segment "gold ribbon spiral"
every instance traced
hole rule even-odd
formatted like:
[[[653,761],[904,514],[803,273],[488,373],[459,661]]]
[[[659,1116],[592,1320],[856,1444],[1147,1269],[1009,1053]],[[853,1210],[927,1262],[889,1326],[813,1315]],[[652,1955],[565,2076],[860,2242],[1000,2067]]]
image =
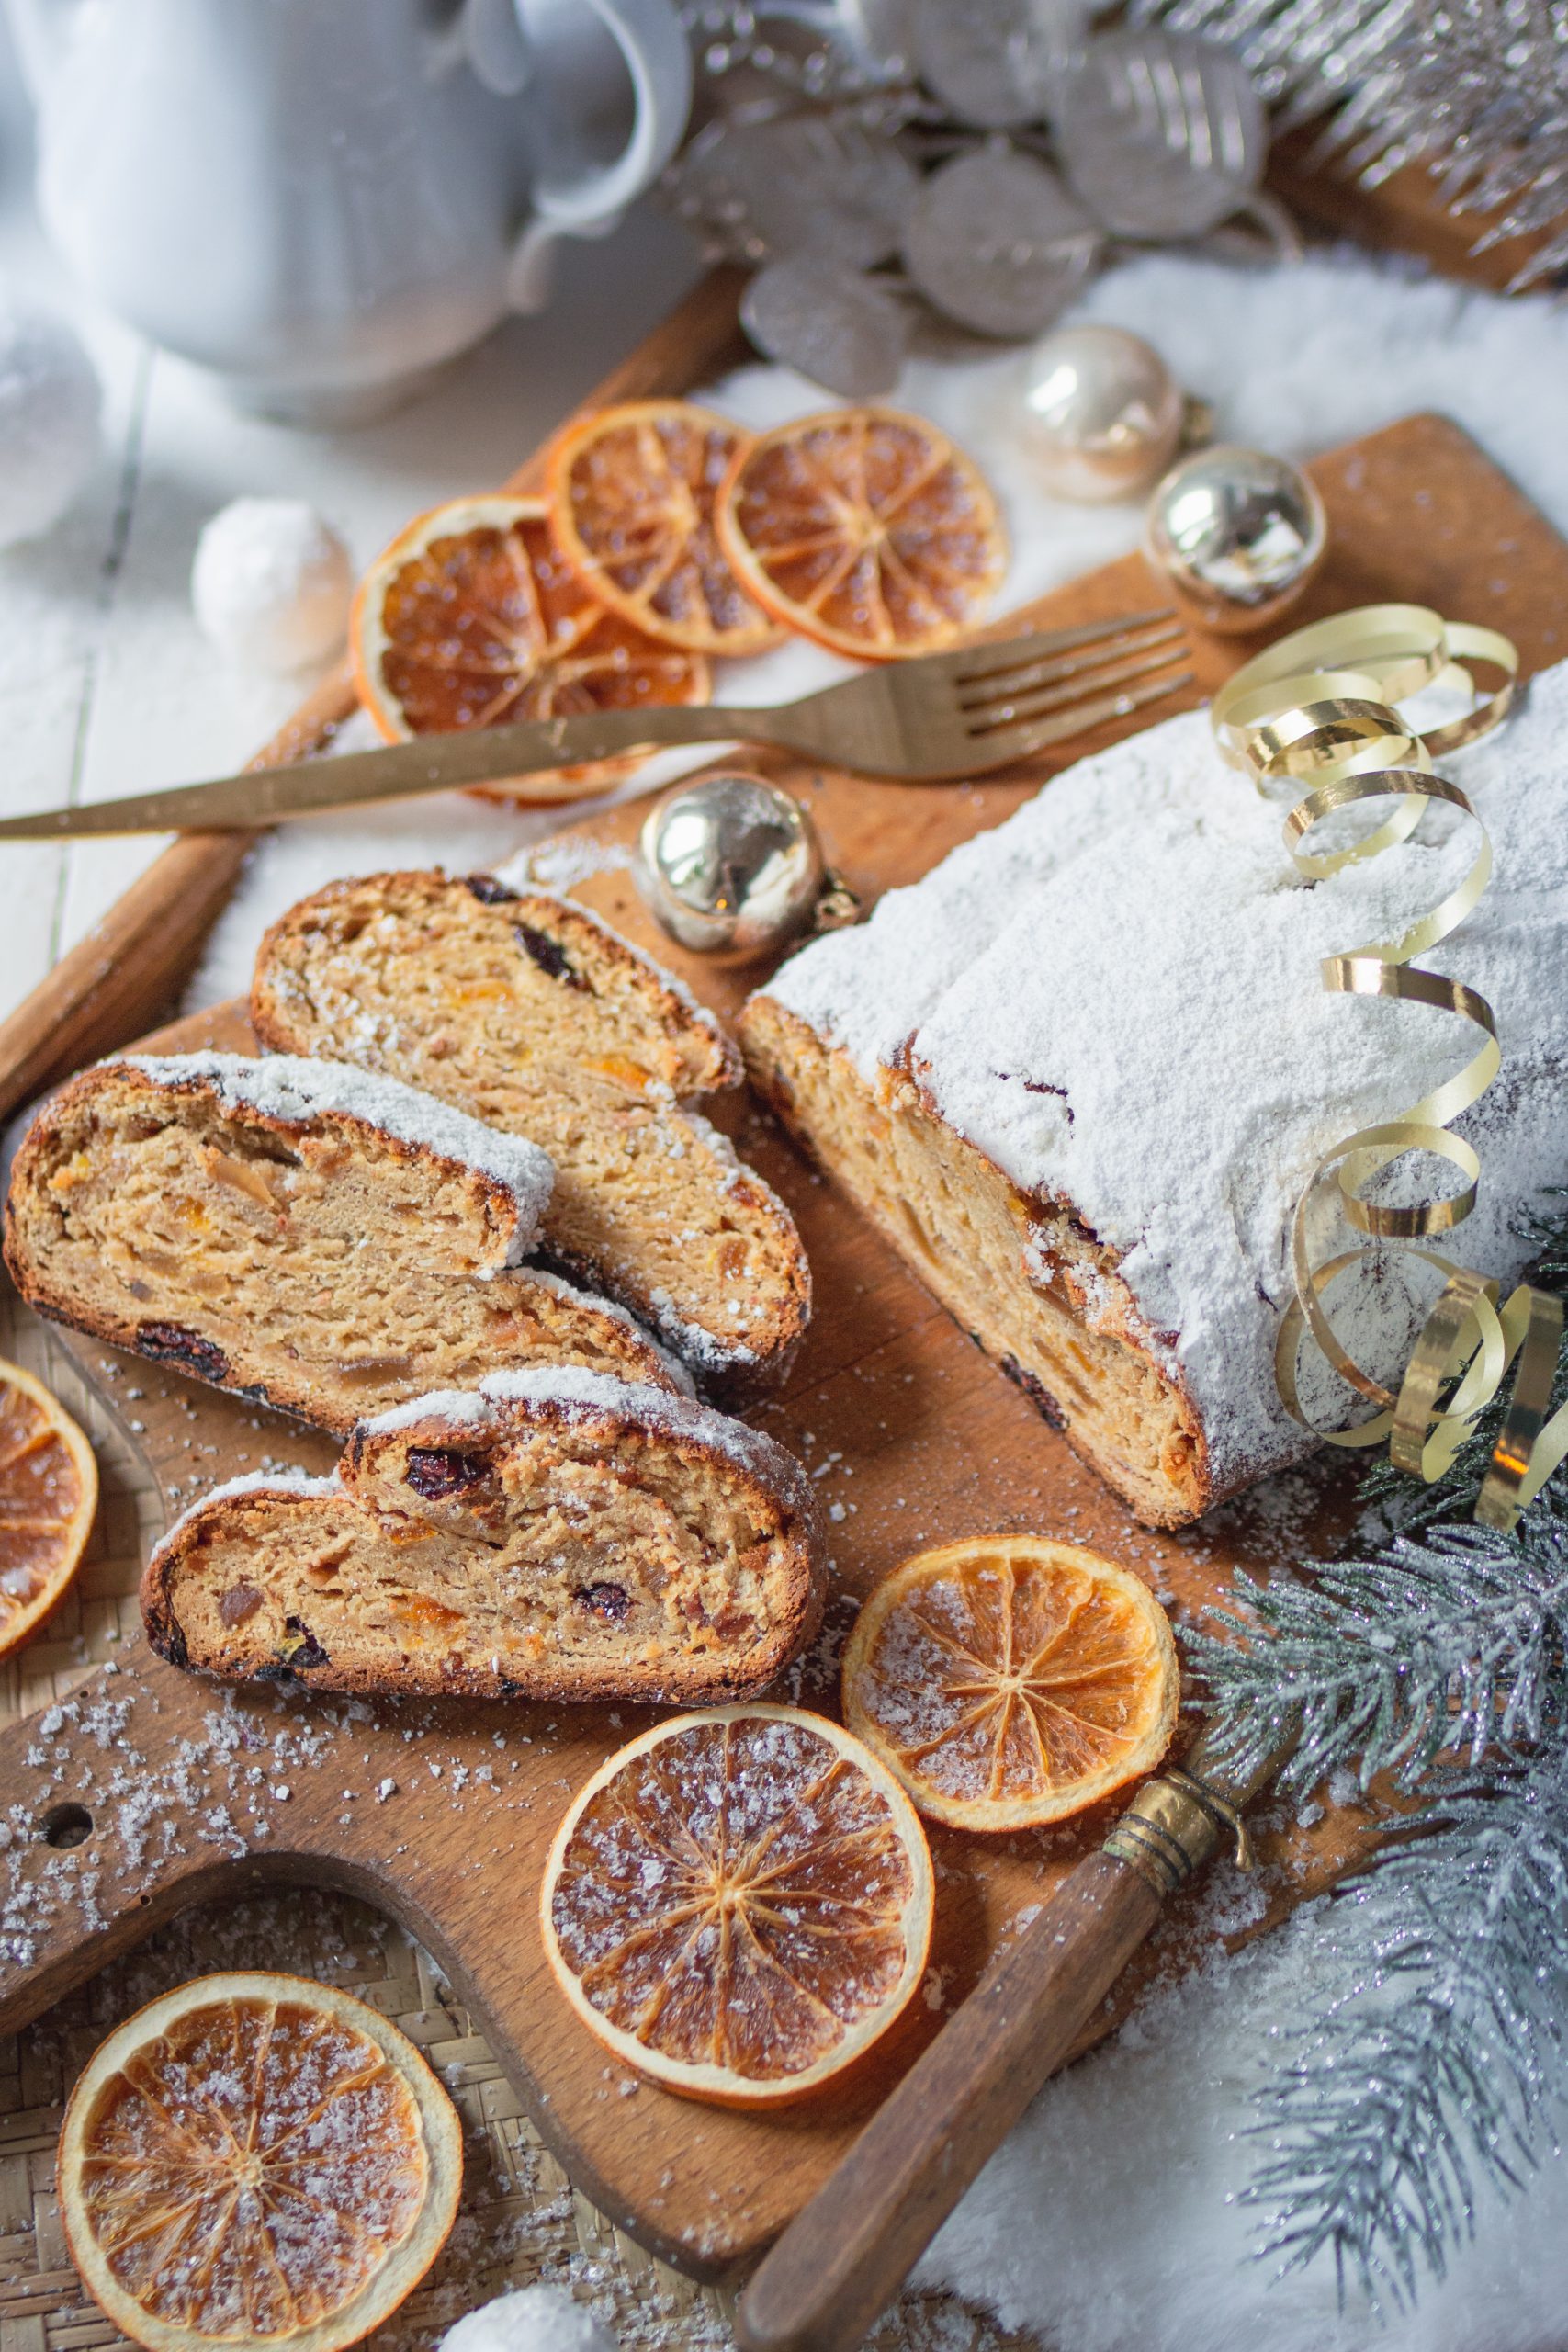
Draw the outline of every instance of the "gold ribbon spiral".
[[[1293,1296],[1279,1329],[1275,1373],[1292,1417],[1312,1428],[1297,1387],[1300,1348],[1308,1334],[1336,1372],[1379,1409],[1351,1430],[1317,1433],[1338,1446],[1372,1446],[1389,1436],[1395,1465],[1430,1481],[1443,1473],[1517,1360],[1512,1396],[1476,1505],[1476,1520],[1506,1530],[1568,1453],[1568,1406],[1547,1420],[1564,1317],[1559,1298],[1522,1284],[1499,1306],[1499,1286],[1419,1243],[1459,1226],[1474,1207],[1482,1170],[1475,1149],[1449,1128],[1490,1087],[1501,1062],[1492,1008],[1477,991],[1412,960],[1456,930],[1483,896],[1493,868],[1490,838],[1465,793],[1435,773],[1434,759],[1483,737],[1506,716],[1516,686],[1518,656],[1509,640],[1486,628],[1451,624],[1424,606],[1368,605],[1292,633],[1244,667],[1215,698],[1211,718],[1224,757],[1251,776],[1265,797],[1308,784],[1285,818],[1284,841],[1299,871],[1314,881],[1382,854],[1410,838],[1431,801],[1455,808],[1475,825],[1480,843],[1467,874],[1444,899],[1397,938],[1366,943],[1324,960],[1320,975],[1327,990],[1421,1002],[1454,1012],[1481,1033],[1482,1043],[1465,1068],[1396,1116],[1344,1136],[1316,1161],[1291,1220]],[[1335,1281],[1392,1242],[1404,1244],[1445,1278],[1394,1393],[1357,1363],[1337,1335],[1325,1300]],[[1396,1159],[1416,1149],[1438,1156],[1459,1172],[1459,1190],[1403,1206],[1366,1199],[1365,1188]],[[1382,823],[1349,846],[1317,854],[1302,845],[1336,811],[1381,799],[1395,804]],[[1431,687],[1462,691],[1468,707],[1456,718],[1421,732],[1395,707]],[[1314,1239],[1330,1208],[1367,1239],[1324,1258]]]

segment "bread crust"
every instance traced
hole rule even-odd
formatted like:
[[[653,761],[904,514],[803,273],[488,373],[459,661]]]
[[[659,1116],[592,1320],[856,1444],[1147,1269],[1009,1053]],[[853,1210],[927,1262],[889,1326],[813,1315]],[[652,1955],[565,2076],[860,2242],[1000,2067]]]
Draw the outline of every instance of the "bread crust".
[[[333,1136],[350,1148],[371,1144],[390,1166],[455,1173],[477,1207],[503,1226],[515,1206],[505,1185],[480,1169],[454,1161],[428,1147],[408,1142],[348,1112],[321,1111],[309,1119],[288,1120],[250,1105],[226,1104],[215,1081],[195,1075],[171,1081],[153,1078],[133,1062],[110,1062],[79,1073],[43,1105],[17,1152],[5,1207],[3,1260],[20,1295],[39,1316],[341,1435],[350,1430],[364,1408],[333,1399],[305,1370],[294,1377],[283,1363],[264,1381],[235,1377],[225,1344],[204,1329],[197,1307],[178,1322],[112,1312],[58,1279],[51,1268],[41,1226],[52,1179],[61,1177],[69,1135],[100,1107],[132,1110],[141,1102],[148,1115],[166,1123],[171,1107],[200,1102],[217,1119],[291,1145],[307,1134]],[[611,1310],[585,1298],[561,1309],[576,1319],[583,1340],[629,1376],[655,1385],[674,1384],[656,1348]],[[504,1304],[509,1285],[528,1285],[516,1295],[533,1297],[536,1287],[526,1269],[490,1273],[486,1297]]]
[[[826,1548],[812,1491],[798,1464],[759,1432],[744,1431],[750,1465],[739,1462],[721,1416],[667,1394],[608,1380],[596,1383],[612,1401],[585,1403],[576,1395],[499,1403],[482,1421],[453,1414],[449,1396],[390,1415],[394,1431],[362,1423],[352,1434],[335,1479],[270,1485],[261,1481],[196,1505],[156,1546],[141,1578],[140,1601],[150,1644],[170,1664],[226,1681],[276,1680],[352,1694],[706,1704],[760,1694],[818,1635],[826,1595]],[[203,1640],[193,1623],[201,1599],[229,1570],[212,1566],[216,1544],[237,1544],[258,1580],[277,1579],[267,1549],[317,1538],[341,1548],[346,1530],[373,1542],[384,1535],[389,1561],[408,1561],[411,1526],[436,1521],[458,1550],[463,1532],[482,1573],[508,1523],[485,1489],[503,1474],[508,1446],[540,1436],[608,1461],[630,1441],[658,1451],[660,1467],[724,1485],[772,1526],[770,1572],[777,1591],[771,1622],[748,1646],[728,1650],[693,1640],[688,1656],[668,1660],[600,1658],[588,1667],[557,1654],[473,1660],[412,1645],[395,1657],[327,1649],[309,1625],[290,1657],[259,1660],[240,1624],[227,1640]],[[409,1496],[409,1458],[461,1456],[468,1484],[425,1509]]]
[[[743,1068],[736,1046],[668,975],[579,905],[538,892],[515,892],[491,877],[398,870],[333,883],[291,908],[265,935],[256,962],[250,1012],[257,1035],[273,1048],[333,1054],[417,1084],[499,1126],[537,1140],[558,1162],[558,1191],[545,1219],[546,1261],[615,1297],[686,1360],[710,1394],[736,1396],[785,1371],[810,1317],[810,1270],[788,1209],[717,1134],[681,1104],[708,1091],[739,1084]],[[525,982],[511,1013],[524,1045],[511,1062],[467,999],[504,993],[509,971]],[[535,1051],[561,1049],[561,1084],[544,1101],[525,1065]],[[657,1223],[683,1230],[682,1187],[701,1204],[689,1250],[669,1254]],[[454,956],[469,954],[486,978],[464,990],[452,969]],[[564,1128],[551,1124],[552,1104],[581,1080],[581,1097]],[[630,1090],[615,1096],[616,1053],[603,1051],[606,1037],[618,1039]],[[594,1048],[572,1045],[574,1009],[594,1030]],[[651,1166],[669,1187],[662,1208],[645,1197]],[[559,997],[539,996],[540,974]]]

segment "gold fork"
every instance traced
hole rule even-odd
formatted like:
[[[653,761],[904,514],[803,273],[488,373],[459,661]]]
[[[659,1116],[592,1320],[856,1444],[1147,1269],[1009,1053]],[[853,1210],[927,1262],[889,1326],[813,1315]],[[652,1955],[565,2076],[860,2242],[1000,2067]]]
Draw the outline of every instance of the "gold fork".
[[[955,651],[889,663],[786,705],[751,708],[701,707],[604,711],[415,739],[364,752],[314,759],[204,783],[0,820],[0,841],[152,831],[257,829],[299,815],[561,769],[661,745],[737,741],[767,744],[863,775],[928,781],[987,773],[1157,700],[1189,684],[1180,623],[1168,612],[1154,612],[970,645]],[[581,797],[581,782],[563,782],[556,797]]]

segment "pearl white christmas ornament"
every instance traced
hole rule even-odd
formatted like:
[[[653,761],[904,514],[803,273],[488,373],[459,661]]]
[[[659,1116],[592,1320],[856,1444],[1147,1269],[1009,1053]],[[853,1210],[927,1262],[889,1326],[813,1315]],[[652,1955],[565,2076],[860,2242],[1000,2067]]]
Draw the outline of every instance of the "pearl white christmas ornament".
[[[344,641],[353,584],[350,559],[342,539],[307,502],[286,498],[241,497],[210,518],[200,535],[192,572],[191,592],[197,622],[206,636],[232,661],[249,667],[285,672],[328,660]]]
[[[585,2307],[562,2289],[537,2285],[502,2295],[463,2317],[443,2338],[440,2352],[617,2352],[615,2340]]]
[[[1023,397],[1025,443],[1038,477],[1053,495],[1081,503],[1105,503],[1141,496],[1169,465],[1181,434],[1184,404],[1180,389],[1159,354],[1144,339],[1112,325],[1089,324],[1050,332],[1036,344],[1026,365]]]
[[[31,538],[48,530],[78,495],[93,466],[99,448],[101,390],[96,371],[76,333],[56,314],[0,294],[0,547]]]

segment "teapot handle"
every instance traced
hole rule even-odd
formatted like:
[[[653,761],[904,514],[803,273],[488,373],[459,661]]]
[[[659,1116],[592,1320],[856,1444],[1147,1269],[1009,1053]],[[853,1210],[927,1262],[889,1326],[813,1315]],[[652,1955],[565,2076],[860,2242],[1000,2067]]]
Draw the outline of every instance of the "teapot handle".
[[[573,172],[546,172],[534,189],[530,216],[517,240],[509,266],[507,294],[511,307],[523,312],[537,310],[547,297],[554,246],[563,235],[597,236],[614,230],[627,205],[649,185],[673,153],[685,129],[692,96],[692,66],[687,40],[671,0],[570,0],[570,13],[581,22],[580,10],[595,17],[617,46],[632,85],[635,120],[626,147],[611,163]],[[525,51],[530,47],[527,0],[513,0]]]

